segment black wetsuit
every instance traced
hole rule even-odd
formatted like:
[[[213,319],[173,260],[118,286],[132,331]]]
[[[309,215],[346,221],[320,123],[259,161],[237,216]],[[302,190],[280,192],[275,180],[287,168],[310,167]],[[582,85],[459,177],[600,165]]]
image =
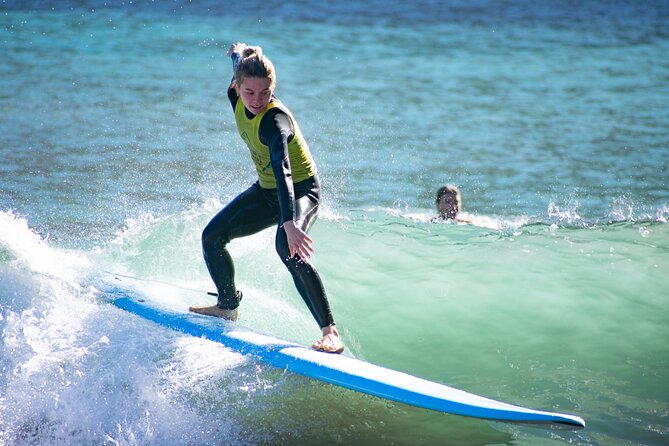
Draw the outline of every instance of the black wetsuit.
[[[317,216],[320,199],[320,183],[317,175],[293,185],[288,158],[288,143],[294,136],[292,125],[288,115],[279,109],[272,109],[263,116],[260,126],[259,135],[261,142],[269,146],[271,166],[277,185],[277,189],[265,189],[257,182],[239,195],[217,214],[204,229],[202,236],[203,254],[210,274],[218,290],[218,307],[224,309],[238,308],[239,300],[234,280],[234,265],[226,246],[234,238],[251,235],[272,226],[277,226],[275,245],[276,251],[290,272],[298,291],[321,328],[334,324],[325,291],[319,275],[308,259],[302,259],[296,255],[291,258],[283,222],[291,220],[306,232]],[[239,98],[234,88],[229,88],[228,95],[234,109]],[[245,109],[248,118],[252,118],[252,114]]]

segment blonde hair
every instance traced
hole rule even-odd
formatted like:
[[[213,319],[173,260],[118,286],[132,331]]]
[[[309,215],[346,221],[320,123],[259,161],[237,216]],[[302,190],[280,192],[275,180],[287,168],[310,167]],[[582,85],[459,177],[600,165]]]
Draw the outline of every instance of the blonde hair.
[[[274,66],[270,60],[263,55],[262,48],[258,46],[248,46],[242,50],[237,66],[234,74],[237,86],[241,85],[245,78],[249,77],[266,78],[270,79],[270,88],[273,89],[276,83],[276,78]]]

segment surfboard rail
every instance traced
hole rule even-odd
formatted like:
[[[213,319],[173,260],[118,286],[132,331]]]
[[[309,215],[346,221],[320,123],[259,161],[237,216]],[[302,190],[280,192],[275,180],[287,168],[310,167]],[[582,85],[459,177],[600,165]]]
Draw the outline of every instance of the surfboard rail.
[[[220,343],[241,354],[250,355],[267,364],[328,383],[393,401],[441,412],[496,421],[519,423],[542,427],[563,428],[577,430],[585,427],[585,421],[578,416],[531,409],[498,401],[347,356],[319,352],[297,343],[242,329],[216,318],[189,313],[177,313],[163,310],[153,307],[134,291],[113,286],[101,292],[105,299],[119,308],[176,331]]]

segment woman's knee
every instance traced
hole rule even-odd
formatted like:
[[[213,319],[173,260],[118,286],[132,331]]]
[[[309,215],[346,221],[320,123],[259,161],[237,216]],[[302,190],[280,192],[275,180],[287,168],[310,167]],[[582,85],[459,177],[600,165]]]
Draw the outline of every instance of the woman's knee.
[[[300,262],[298,256],[293,256],[290,250],[288,242],[287,237],[284,230],[280,229],[277,234],[275,241],[275,249],[281,260],[288,269],[292,271]]]
[[[221,225],[214,225],[212,221],[206,226],[202,232],[201,238],[202,246],[205,251],[211,249],[224,247],[229,241],[228,231]]]
[[[280,258],[285,265],[288,266],[291,258],[289,247],[287,241],[284,236],[283,241],[281,238],[277,238],[275,245],[275,249]]]

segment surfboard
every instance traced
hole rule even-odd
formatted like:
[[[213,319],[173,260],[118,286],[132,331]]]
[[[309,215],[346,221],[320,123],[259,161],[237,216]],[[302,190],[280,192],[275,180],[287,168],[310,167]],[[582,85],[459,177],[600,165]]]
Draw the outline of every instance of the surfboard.
[[[354,358],[348,356],[319,352],[303,345],[247,329],[234,322],[187,312],[180,313],[162,309],[153,305],[137,291],[116,286],[100,289],[101,297],[121,309],[178,332],[214,341],[242,354],[249,355],[267,364],[331,384],[400,403],[451,414],[497,421],[528,424],[538,427],[556,427],[576,430],[585,427],[585,421],[578,416],[531,409],[501,402]]]

